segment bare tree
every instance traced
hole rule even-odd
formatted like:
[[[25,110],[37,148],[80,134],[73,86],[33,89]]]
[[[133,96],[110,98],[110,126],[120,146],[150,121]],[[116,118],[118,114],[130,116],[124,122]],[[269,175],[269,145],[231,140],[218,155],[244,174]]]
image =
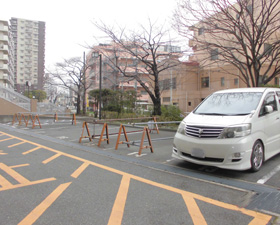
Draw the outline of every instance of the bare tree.
[[[280,27],[280,7],[279,0],[203,0],[180,0],[178,7],[174,14],[174,23],[180,34],[193,41],[194,50],[199,62],[203,66],[211,66],[212,63],[221,68],[226,68],[227,64],[233,66],[238,73],[234,73],[228,69],[227,72],[240,77],[248,87],[254,87],[267,84],[276,76],[280,74],[280,65],[279,61],[280,49],[279,33]]]
[[[124,28],[118,27],[117,30],[113,27],[109,27],[103,23],[93,23],[97,28],[106,34],[115,46],[113,51],[112,49],[108,55],[108,49],[98,47],[97,51],[102,51],[101,53],[107,60],[107,64],[121,73],[123,77],[129,80],[136,80],[144,89],[149,94],[154,106],[154,110],[153,114],[157,115],[161,115],[161,99],[159,83],[159,77],[162,72],[177,65],[178,65],[180,53],[170,50],[164,50],[164,47],[172,48],[168,30],[164,28],[164,25],[158,27],[150,21],[147,29],[144,25],[140,25],[140,29],[136,31],[130,31]]]
[[[55,67],[53,72],[49,71],[49,73],[53,78],[53,80],[55,80],[57,86],[60,86],[68,89],[74,92],[77,96],[77,114],[80,114],[81,110],[81,100],[82,98],[83,106],[83,114],[87,113],[86,112],[86,92],[92,84],[92,82],[89,78],[85,76],[85,72],[89,67],[85,62],[85,61],[78,57],[68,59],[64,59],[64,62],[60,63],[56,63]]]

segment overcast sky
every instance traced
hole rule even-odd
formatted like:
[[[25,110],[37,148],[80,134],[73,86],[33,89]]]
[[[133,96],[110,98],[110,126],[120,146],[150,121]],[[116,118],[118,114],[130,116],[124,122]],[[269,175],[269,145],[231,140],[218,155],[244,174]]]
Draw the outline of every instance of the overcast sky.
[[[74,0],[12,0],[8,0],[1,3],[1,9],[0,20],[8,20],[12,17],[46,22],[46,66],[47,68],[64,59],[78,56],[82,56],[84,51],[89,51],[82,46],[86,43],[91,45],[95,43],[94,37],[98,33],[92,23],[93,20],[100,20],[108,24],[118,23],[119,25],[136,26],[149,18],[153,21],[169,22],[176,5],[176,0],[143,0],[139,1],[129,0]]]

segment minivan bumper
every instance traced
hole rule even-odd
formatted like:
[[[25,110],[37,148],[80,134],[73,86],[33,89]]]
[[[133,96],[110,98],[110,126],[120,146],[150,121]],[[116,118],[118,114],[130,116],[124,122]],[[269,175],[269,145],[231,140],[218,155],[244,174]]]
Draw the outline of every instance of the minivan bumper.
[[[198,138],[187,136],[177,132],[174,138],[172,157],[190,162],[201,165],[213,166],[221,168],[239,170],[243,170],[250,169],[251,165],[250,161],[253,143],[253,140],[250,135],[245,137],[239,138],[221,139],[213,138],[215,139],[205,138]]]

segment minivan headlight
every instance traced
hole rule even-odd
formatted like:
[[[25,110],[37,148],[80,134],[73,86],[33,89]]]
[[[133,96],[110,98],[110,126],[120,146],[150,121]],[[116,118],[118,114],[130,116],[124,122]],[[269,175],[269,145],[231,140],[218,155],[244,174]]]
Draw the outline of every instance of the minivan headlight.
[[[186,135],[185,134],[185,128],[186,124],[183,120],[179,125],[177,131],[178,133]]]
[[[233,138],[243,137],[249,135],[251,132],[251,124],[243,124],[241,125],[237,125],[224,128],[220,135],[219,136],[220,139]]]

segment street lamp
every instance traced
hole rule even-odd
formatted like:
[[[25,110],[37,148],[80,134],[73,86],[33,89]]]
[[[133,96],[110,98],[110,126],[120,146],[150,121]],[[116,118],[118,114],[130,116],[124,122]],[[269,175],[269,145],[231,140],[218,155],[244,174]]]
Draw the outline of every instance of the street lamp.
[[[100,64],[99,69],[99,120],[101,120],[101,106],[102,96],[101,92],[102,86],[102,55],[98,53],[100,52],[93,52],[92,56],[95,58],[99,57]]]

